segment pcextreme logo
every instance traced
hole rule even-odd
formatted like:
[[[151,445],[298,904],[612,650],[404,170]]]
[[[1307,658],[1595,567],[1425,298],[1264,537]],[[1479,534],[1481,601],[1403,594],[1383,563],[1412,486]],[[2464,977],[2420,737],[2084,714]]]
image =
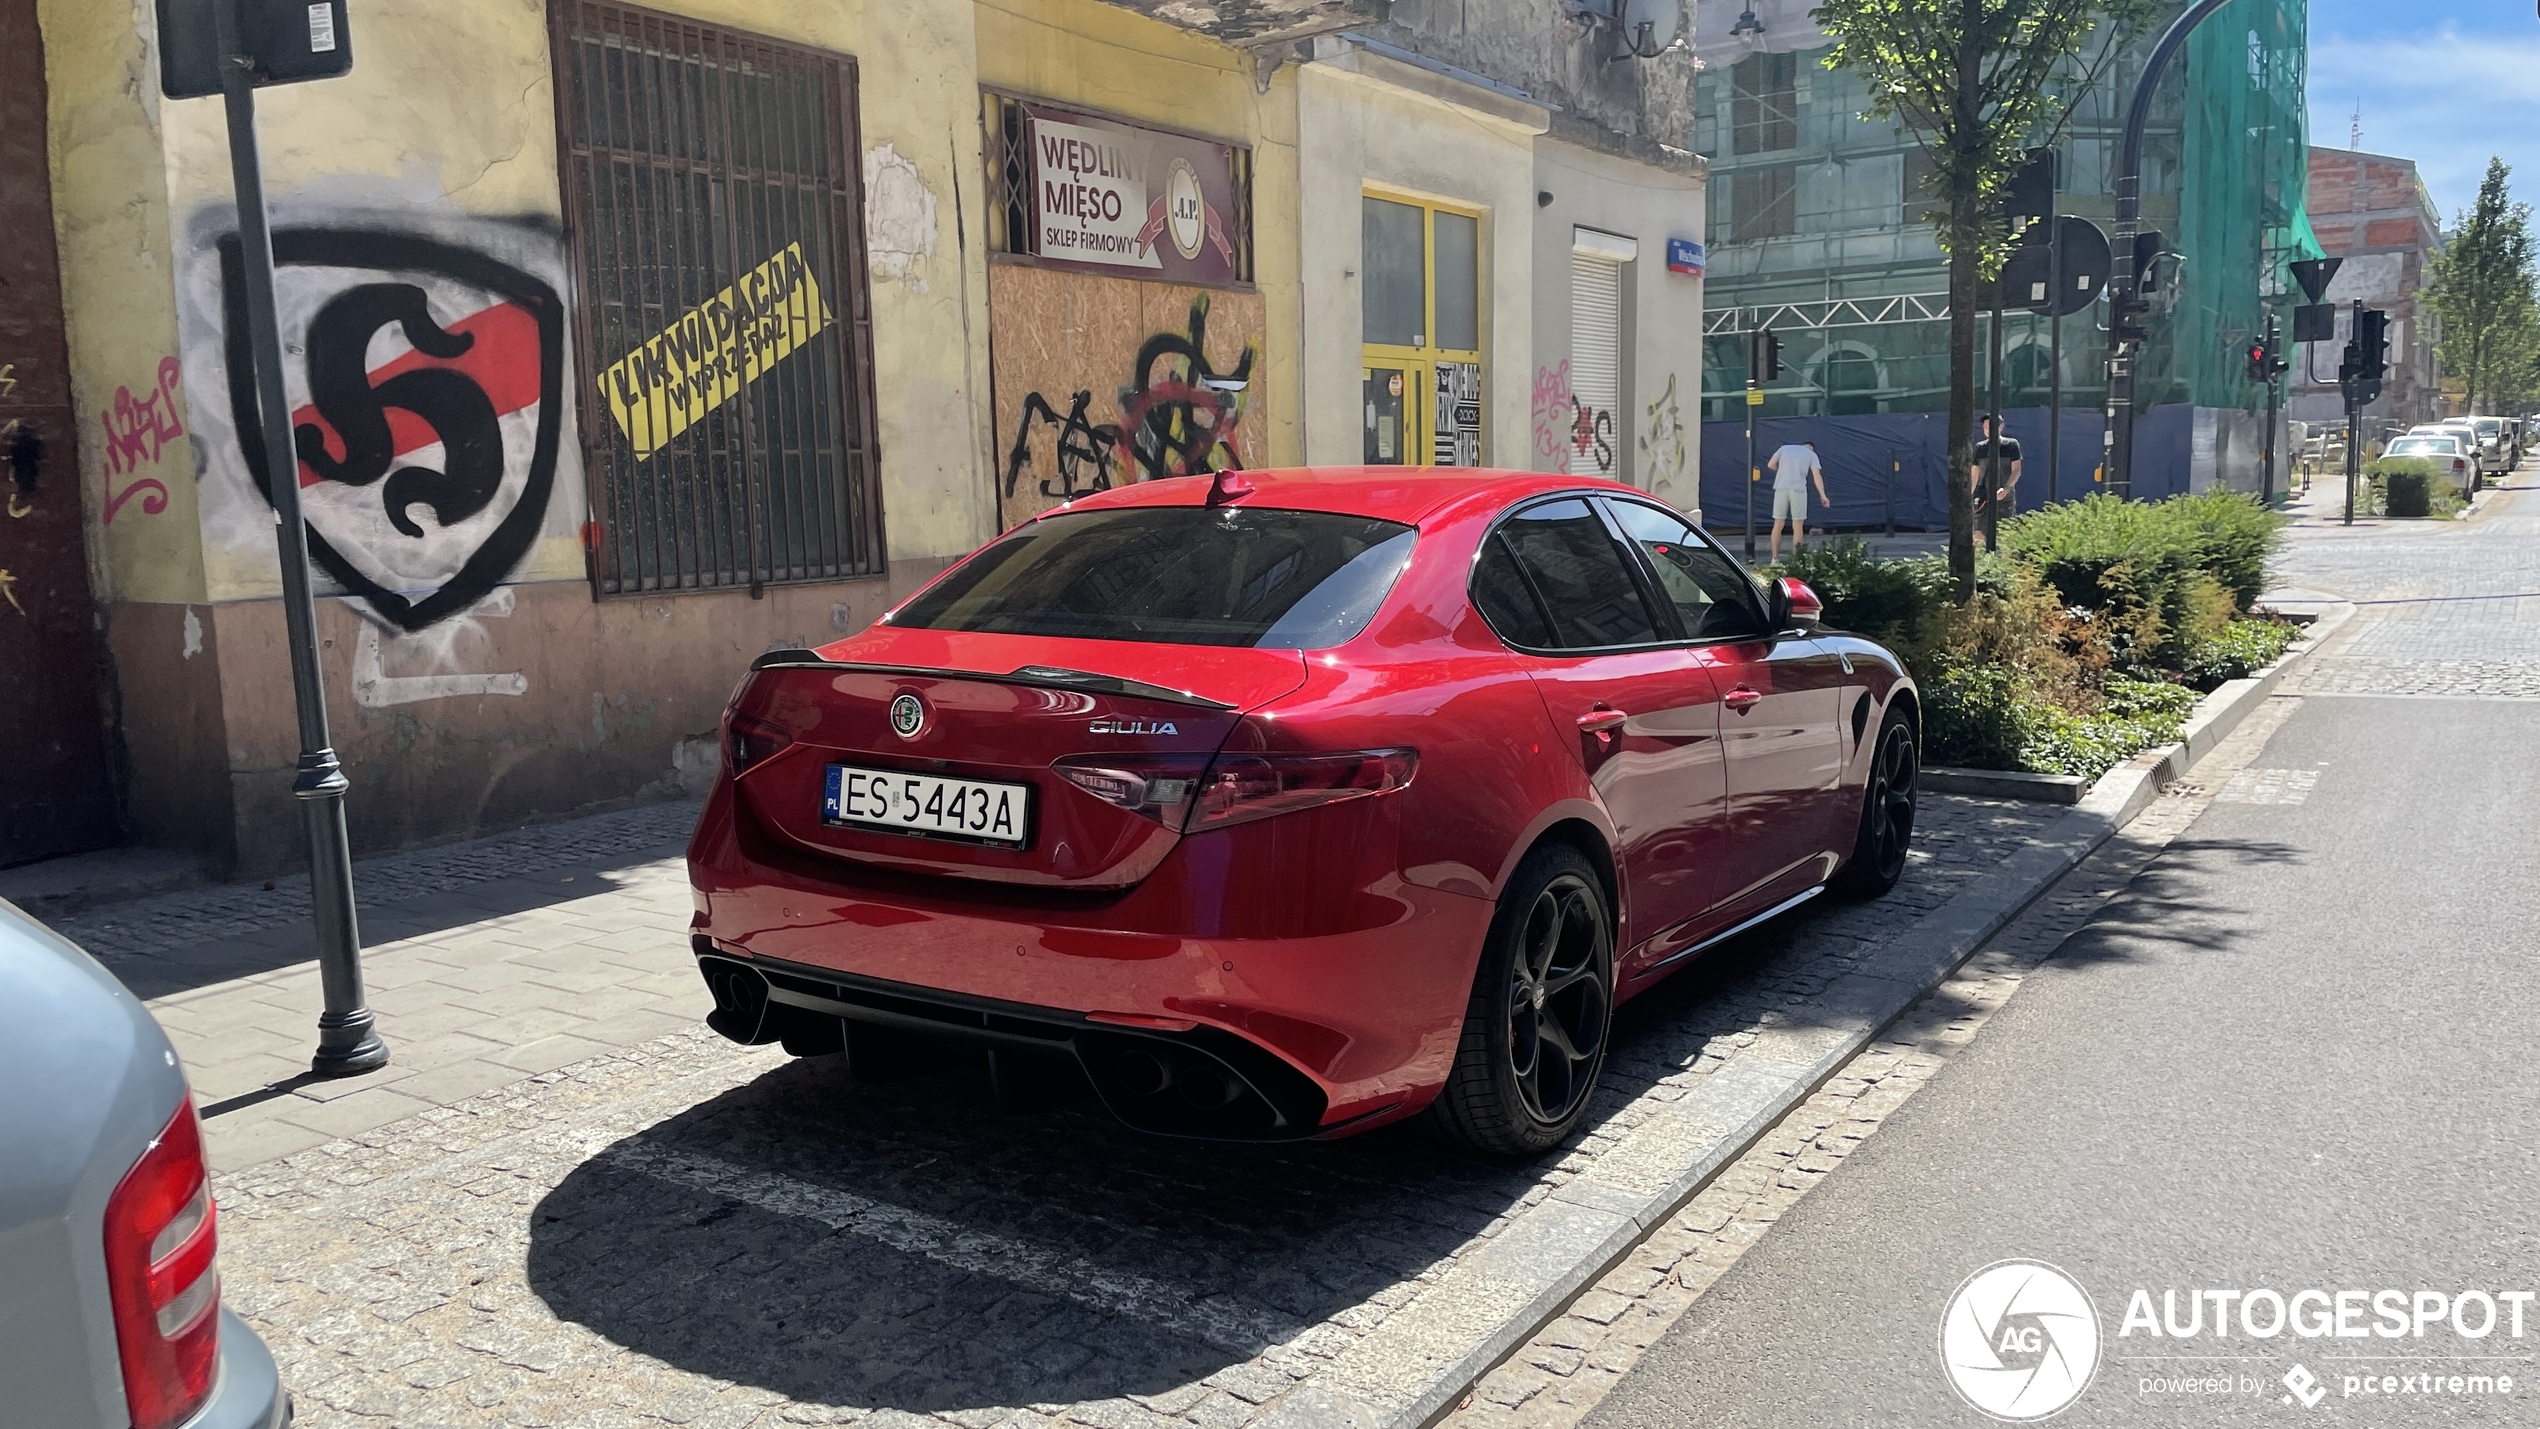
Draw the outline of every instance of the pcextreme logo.
[[[1944,1311],[1939,1340],[1941,1363],[1952,1387],[1970,1406],[1992,1418],[2013,1422],[2039,1421],[2063,1411],[2089,1387],[2100,1362],[2101,1330],[2096,1311],[2083,1287],[2055,1266],[2032,1260],[2005,1260],[1983,1267],[1961,1284]]]

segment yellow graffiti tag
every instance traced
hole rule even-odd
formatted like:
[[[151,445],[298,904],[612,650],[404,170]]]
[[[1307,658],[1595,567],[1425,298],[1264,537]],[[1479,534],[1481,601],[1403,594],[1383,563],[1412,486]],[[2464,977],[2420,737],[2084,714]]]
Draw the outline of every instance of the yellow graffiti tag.
[[[658,334],[640,344],[600,375],[601,394],[639,459],[648,456],[733,397],[745,386],[825,328],[832,319],[798,243],[791,244]]]

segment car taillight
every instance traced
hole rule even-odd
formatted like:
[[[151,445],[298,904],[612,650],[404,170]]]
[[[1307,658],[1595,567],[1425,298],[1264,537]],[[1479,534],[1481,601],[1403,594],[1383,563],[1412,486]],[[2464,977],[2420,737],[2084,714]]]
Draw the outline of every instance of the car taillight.
[[[209,1189],[197,1116],[189,1099],[115,1188],[104,1211],[104,1245],[110,1298],[129,1413],[135,1429],[168,1429],[192,1416],[210,1395],[217,1363],[218,1281],[215,1263],[217,1211]]]
[[[1416,752],[1407,748],[1336,753],[1292,754],[1225,754],[1213,762],[1201,785],[1187,828],[1191,832],[1226,826],[1346,800],[1389,792],[1409,784],[1416,766]]]
[[[1209,766],[1207,756],[1090,755],[1065,757],[1054,762],[1052,770],[1069,783],[1103,801],[1179,830],[1187,820],[1194,794]]]
[[[790,732],[770,722],[738,713],[727,714],[725,725],[726,759],[736,777],[790,745],[793,738]]]

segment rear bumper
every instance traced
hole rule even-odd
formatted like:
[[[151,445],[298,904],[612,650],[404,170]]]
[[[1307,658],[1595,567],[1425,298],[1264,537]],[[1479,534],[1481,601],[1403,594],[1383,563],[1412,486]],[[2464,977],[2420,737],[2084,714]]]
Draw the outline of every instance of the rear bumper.
[[[212,1398],[182,1429],[287,1429],[294,1417],[291,1397],[281,1384],[277,1366],[270,1352],[253,1329],[228,1309],[221,1309],[218,1336],[219,1367]]]
[[[1257,1139],[1327,1136],[1411,1114],[1431,1101],[1450,1069],[1492,903],[1413,884],[1372,864],[1321,885],[1344,890],[1319,901],[1355,910],[1344,922],[1264,929],[1223,916],[1207,892],[1289,859],[1245,857],[1202,836],[1185,840],[1140,888],[1102,897],[1042,895],[894,876],[797,857],[736,824],[727,785],[709,801],[689,853],[698,911],[691,929],[706,970],[741,968],[763,981],[771,1021],[752,1025],[754,991],[718,986],[717,1030],[748,1040],[776,1041],[792,1030],[808,1050],[833,1037],[841,1019],[1075,1059],[1114,1111],[1132,1125],[1164,1133]],[[1221,1073],[1242,1084],[1241,1115],[1163,1097],[1195,1086],[1196,1103],[1211,1101],[1206,1078]],[[1164,1087],[1133,1052],[1165,1067]]]

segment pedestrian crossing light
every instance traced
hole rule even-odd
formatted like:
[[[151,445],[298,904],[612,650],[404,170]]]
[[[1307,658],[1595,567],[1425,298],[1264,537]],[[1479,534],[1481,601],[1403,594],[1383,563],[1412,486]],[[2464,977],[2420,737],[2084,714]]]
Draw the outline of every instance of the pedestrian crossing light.
[[[2253,383],[2263,384],[2270,380],[2273,374],[2266,345],[2261,341],[2247,347],[2247,380]]]
[[[1752,334],[1751,370],[1755,382],[1760,383],[1777,379],[1781,374],[1781,346],[1778,334],[1769,329],[1759,329]]]

